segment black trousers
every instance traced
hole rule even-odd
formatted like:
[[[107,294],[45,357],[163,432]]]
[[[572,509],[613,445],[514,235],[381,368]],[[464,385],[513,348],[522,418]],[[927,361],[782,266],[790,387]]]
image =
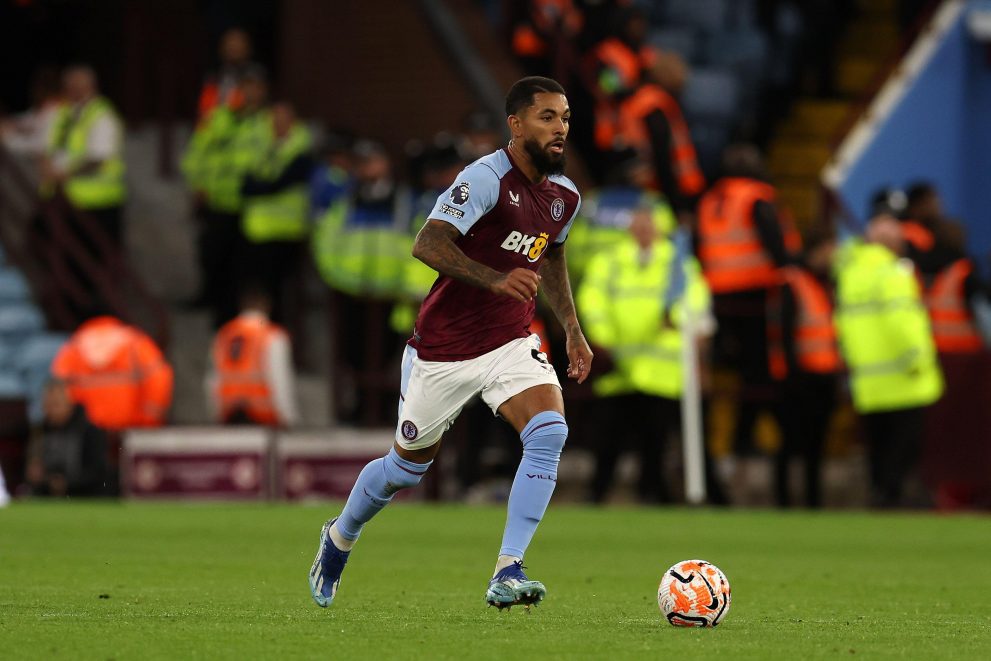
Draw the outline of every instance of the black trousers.
[[[331,321],[335,325],[336,346],[332,356],[332,373],[340,377],[335,393],[337,418],[343,422],[388,426],[396,423],[398,375],[396,370],[397,360],[404,350],[404,340],[409,338],[397,335],[388,324],[392,301],[360,298],[332,289],[329,302]]]
[[[733,442],[734,453],[744,456],[754,454],[753,430],[760,413],[766,411],[778,416],[778,387],[770,377],[768,369],[766,309],[766,291],[761,289],[714,296],[713,302],[718,328],[714,341],[714,359],[717,366],[738,372],[743,383],[735,408],[735,424]]]
[[[778,418],[781,423],[782,444],[775,461],[775,489],[778,506],[787,507],[791,502],[788,485],[789,466],[793,457],[800,457],[803,462],[804,484],[804,502],[807,507],[814,508],[821,507],[821,474],[822,458],[830,417],[835,407],[836,393],[836,376],[802,373],[787,380],[782,389],[781,409]]]
[[[869,467],[871,486],[871,506],[887,508],[903,505],[902,497],[903,487],[907,476],[916,468],[920,455],[923,437],[924,408],[916,407],[891,411],[863,414],[861,419],[868,439],[869,449]]]
[[[291,284],[298,274],[304,243],[300,241],[273,241],[257,243],[244,241],[244,259],[238,260],[242,272],[238,274],[238,280],[242,285],[250,283],[260,286],[269,296],[272,303],[272,321],[285,326],[290,326],[292,321],[290,313],[294,290]]]
[[[604,502],[613,480],[616,463],[623,452],[631,450],[638,452],[640,462],[640,474],[636,491],[640,500],[647,503],[673,502],[674,498],[663,477],[663,456],[670,435],[681,430],[681,409],[679,400],[641,394],[632,394],[596,400],[598,427],[595,432],[596,467],[591,487],[591,497],[594,502]],[[716,474],[706,445],[704,452],[705,475],[708,503],[715,505],[727,505],[728,500]]]
[[[112,249],[119,251],[124,249],[123,206],[115,206],[105,208],[79,212],[89,214],[104,231],[109,239]],[[77,232],[82,242],[92,254],[97,256],[101,254],[95,240],[89,236],[89,232],[81,229]]]
[[[218,328],[238,314],[239,278],[245,271],[245,243],[241,229],[241,217],[239,213],[229,213],[204,209],[199,214],[201,223],[198,244],[203,299],[211,311],[214,327]]]
[[[642,394],[631,394],[604,398],[598,402],[601,423],[596,440],[596,468],[591,487],[593,502],[603,502],[612,483],[617,462],[624,452],[634,450],[640,459],[640,474],[637,486],[637,493],[641,501],[651,503],[670,502],[671,498],[664,482],[662,470],[662,455],[670,433],[679,426],[680,414],[678,401]]]

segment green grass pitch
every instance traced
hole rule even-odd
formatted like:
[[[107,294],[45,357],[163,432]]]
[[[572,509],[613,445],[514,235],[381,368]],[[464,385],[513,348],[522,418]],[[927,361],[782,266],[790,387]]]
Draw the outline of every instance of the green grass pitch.
[[[339,506],[127,504],[103,503],[20,503],[0,512],[0,657],[5,659],[304,658],[361,659],[622,659],[991,658],[991,521],[987,517],[856,513],[804,513],[556,506],[549,510],[526,559],[530,575],[546,583],[549,597],[534,611],[488,609],[482,600],[501,537],[505,510],[495,507],[396,505],[386,509],[365,531],[349,563],[336,603],[324,611],[311,602],[306,579],[321,525]],[[715,629],[676,629],[665,623],[656,606],[656,587],[664,570],[676,561],[698,557],[716,563],[729,576],[734,600],[725,621]]]

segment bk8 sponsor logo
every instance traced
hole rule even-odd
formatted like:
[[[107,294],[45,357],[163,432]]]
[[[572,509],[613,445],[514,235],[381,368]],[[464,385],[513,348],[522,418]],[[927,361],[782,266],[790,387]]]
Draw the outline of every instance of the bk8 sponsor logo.
[[[525,255],[530,263],[536,262],[543,253],[548,245],[549,233],[541,233],[537,236],[532,236],[513,230],[501,244],[501,248]]]

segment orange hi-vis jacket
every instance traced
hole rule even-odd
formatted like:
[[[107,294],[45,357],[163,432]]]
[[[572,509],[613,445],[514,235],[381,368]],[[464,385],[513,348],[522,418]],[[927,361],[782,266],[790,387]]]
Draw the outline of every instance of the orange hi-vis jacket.
[[[596,126],[596,141],[602,149],[613,149],[619,143],[642,152],[650,153],[650,138],[645,119],[654,112],[659,110],[664,114],[671,131],[671,144],[669,157],[681,194],[687,196],[697,195],[704,190],[706,183],[698,164],[697,155],[686,123],[677,101],[659,85],[645,84],[629,97],[621,102],[616,113],[612,114],[607,111],[598,115]],[[654,188],[659,189],[655,176]]]
[[[779,270],[782,286],[789,286],[794,294],[797,311],[794,329],[796,357],[799,367],[806,372],[818,374],[834,374],[840,370],[841,364],[833,318],[833,305],[827,292],[819,280],[807,271],[798,267],[788,266]],[[769,369],[774,379],[783,380],[789,375],[784,346],[783,327],[781,321],[780,289],[775,289],[769,298],[768,343]]]
[[[56,356],[52,365],[52,375],[67,382],[70,397],[83,406],[94,425],[112,431],[119,431],[134,427],[154,427],[162,424],[172,400],[173,388],[173,371],[154,342],[143,332],[112,317],[106,316],[88,320],[73,334]]]
[[[965,281],[972,271],[973,267],[969,259],[964,258],[956,261],[937,274],[927,292],[925,297],[932,324],[933,337],[938,351],[942,353],[968,353],[980,351],[983,347],[983,342],[965,298]]]
[[[757,201],[774,202],[777,193],[771,185],[749,178],[724,178],[701,197],[698,208],[699,255],[704,275],[713,294],[721,294],[769,287],[779,282],[775,264],[761,242],[753,216],[754,205]]]
[[[520,23],[514,30],[512,40],[513,53],[519,57],[542,57],[547,55],[548,45],[542,35],[560,32],[564,34],[577,34],[581,29],[584,21],[582,13],[574,5],[573,0],[533,0],[530,4],[530,22]]]
[[[612,70],[618,77],[618,82],[621,87],[631,89],[640,82],[643,69],[651,65],[655,58],[655,52],[649,47],[643,47],[639,52],[635,51],[619,38],[613,37],[602,41],[595,46],[592,52],[592,58],[600,65]]]
[[[221,419],[226,420],[236,413],[242,412],[256,423],[266,425],[280,425],[266,370],[268,345],[274,337],[286,334],[282,328],[260,316],[241,315],[227,323],[219,330],[214,342],[212,353],[214,364],[218,377],[218,397]]]
[[[920,223],[910,220],[906,220],[901,222],[901,227],[904,239],[921,252],[927,252],[933,249],[935,242],[935,238],[930,230]]]
[[[240,89],[236,88],[230,91],[226,96],[226,98],[222,98],[220,85],[217,79],[211,79],[204,84],[198,100],[198,121],[204,124],[206,119],[215,108],[219,106],[225,106],[233,110],[239,109],[243,104],[243,95]]]

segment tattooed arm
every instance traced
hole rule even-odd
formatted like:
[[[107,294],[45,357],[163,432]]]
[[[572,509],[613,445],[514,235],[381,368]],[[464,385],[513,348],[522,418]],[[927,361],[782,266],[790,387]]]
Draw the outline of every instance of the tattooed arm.
[[[517,268],[507,273],[502,273],[467,257],[454,242],[461,234],[453,224],[438,220],[430,219],[418,233],[412,251],[413,256],[440,273],[452,278],[497,294],[509,296],[519,301],[528,301],[536,295],[540,277],[530,269]]]
[[[590,371],[593,355],[580,327],[577,317],[567,271],[564,244],[553,244],[548,250],[541,268],[544,291],[551,308],[566,332],[566,348],[569,359],[568,375],[580,383],[584,382]]]

